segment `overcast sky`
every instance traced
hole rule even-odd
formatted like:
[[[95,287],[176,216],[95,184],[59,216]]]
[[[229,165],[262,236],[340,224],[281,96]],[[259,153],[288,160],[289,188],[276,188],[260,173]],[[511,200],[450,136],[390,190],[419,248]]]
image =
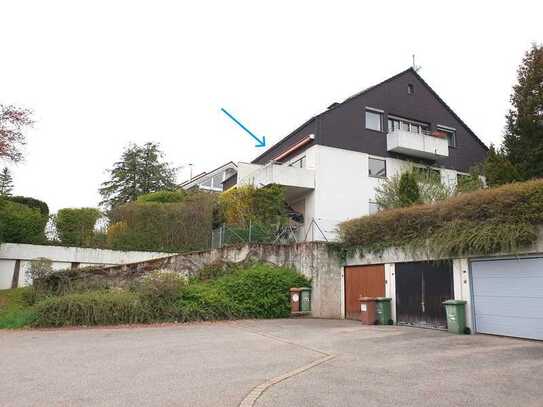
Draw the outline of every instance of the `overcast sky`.
[[[99,200],[98,189],[106,173],[128,143],[159,142],[171,163],[178,166],[194,163],[194,173],[212,169],[227,161],[249,161],[261,152],[252,140],[219,111],[223,106],[271,144],[332,103],[340,101],[409,67],[413,52],[422,68],[419,73],[487,145],[501,140],[509,96],[521,58],[532,42],[543,41],[543,1],[486,2],[398,1],[353,2],[329,1],[130,1],[2,1],[0,9],[0,103],[21,105],[33,109],[37,123],[28,134],[25,162],[10,166],[15,176],[15,193],[45,200],[54,212],[63,207],[96,206]],[[186,169],[179,171],[179,182],[189,176]]]

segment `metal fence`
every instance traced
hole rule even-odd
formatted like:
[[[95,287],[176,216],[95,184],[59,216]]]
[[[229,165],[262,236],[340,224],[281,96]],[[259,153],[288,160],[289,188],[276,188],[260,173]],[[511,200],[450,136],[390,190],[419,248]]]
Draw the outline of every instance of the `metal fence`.
[[[277,226],[265,226],[258,224],[251,224],[247,227],[243,227],[224,224],[213,230],[211,236],[211,248],[221,248],[226,245],[231,245],[251,243],[286,244],[298,242],[298,225],[292,224]]]

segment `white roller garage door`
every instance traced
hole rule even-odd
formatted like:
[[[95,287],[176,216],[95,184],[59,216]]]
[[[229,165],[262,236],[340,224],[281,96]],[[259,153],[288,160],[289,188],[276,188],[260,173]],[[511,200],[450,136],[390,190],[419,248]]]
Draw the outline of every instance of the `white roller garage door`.
[[[475,321],[476,332],[543,340],[543,257],[522,257],[511,259],[493,259],[472,261],[471,266],[473,302]]]

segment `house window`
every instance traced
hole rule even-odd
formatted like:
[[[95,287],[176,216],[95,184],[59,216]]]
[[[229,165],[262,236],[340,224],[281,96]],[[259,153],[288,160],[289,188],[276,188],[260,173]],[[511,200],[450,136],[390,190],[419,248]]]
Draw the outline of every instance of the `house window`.
[[[413,84],[408,84],[407,89],[408,94],[410,95],[414,95],[414,88]]]
[[[452,128],[443,126],[438,126],[437,129],[439,131],[446,134],[448,142],[448,146],[451,147],[455,148],[456,146],[456,130]]]
[[[385,178],[386,176],[386,161],[382,159],[370,158],[368,160],[368,167],[369,171],[368,172],[371,177]]]
[[[428,167],[414,167],[413,169],[414,173],[415,173],[420,176],[422,182],[426,181],[425,180],[437,182],[441,182],[441,174],[440,170]]]
[[[307,157],[303,156],[290,164],[289,166],[294,167],[301,168],[305,168],[306,162],[306,158]]]
[[[382,113],[370,110],[366,110],[365,115],[366,124],[366,128],[369,129],[378,131],[382,131]]]
[[[429,124],[415,121],[388,115],[388,131],[391,132],[396,130],[400,130],[408,132],[416,133],[430,134],[429,128]]]
[[[372,215],[377,213],[380,211],[380,207],[376,202],[370,201],[369,202],[369,215]]]

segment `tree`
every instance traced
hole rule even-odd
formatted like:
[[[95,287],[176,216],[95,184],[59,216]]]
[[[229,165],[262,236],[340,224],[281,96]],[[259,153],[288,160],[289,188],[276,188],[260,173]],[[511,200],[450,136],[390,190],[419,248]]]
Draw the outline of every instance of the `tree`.
[[[122,154],[120,161],[114,163],[113,168],[109,170],[110,180],[103,182],[99,192],[103,199],[100,205],[112,208],[124,203],[133,202],[141,195],[162,190],[175,190],[176,169],[171,167],[168,163],[162,161],[163,155],[159,148],[159,145],[154,143],[147,143],[142,146],[132,144],[127,147]]]
[[[9,170],[7,167],[4,167],[2,171],[1,173],[0,171],[0,196],[5,197],[11,196],[11,195],[13,188],[13,179]]]
[[[508,159],[505,152],[497,149],[491,144],[487,158],[483,165],[484,171],[486,178],[487,185],[491,187],[497,186],[516,181],[522,180],[522,178],[517,167]]]
[[[22,153],[20,149],[26,142],[25,136],[23,132],[24,128],[32,125],[33,121],[31,118],[32,112],[28,109],[20,108],[10,105],[4,105],[0,104],[0,159],[5,159],[16,162],[22,160]]]
[[[487,165],[490,172],[487,176],[493,180],[494,185],[517,180],[525,180],[543,176],[543,46],[534,44],[530,50],[526,52],[521,65],[518,70],[517,83],[513,88],[511,99],[512,106],[506,117],[506,126],[502,149],[495,151],[489,158]]]
[[[101,217],[101,213],[98,209],[92,208],[65,208],[59,210],[57,214],[54,218],[55,226],[60,240],[64,245],[77,246],[83,246],[87,247],[93,244],[95,232],[95,227],[97,220]]]
[[[402,207],[406,207],[420,202],[420,193],[418,184],[416,179],[412,172],[404,172],[400,178],[398,192],[399,202]]]

